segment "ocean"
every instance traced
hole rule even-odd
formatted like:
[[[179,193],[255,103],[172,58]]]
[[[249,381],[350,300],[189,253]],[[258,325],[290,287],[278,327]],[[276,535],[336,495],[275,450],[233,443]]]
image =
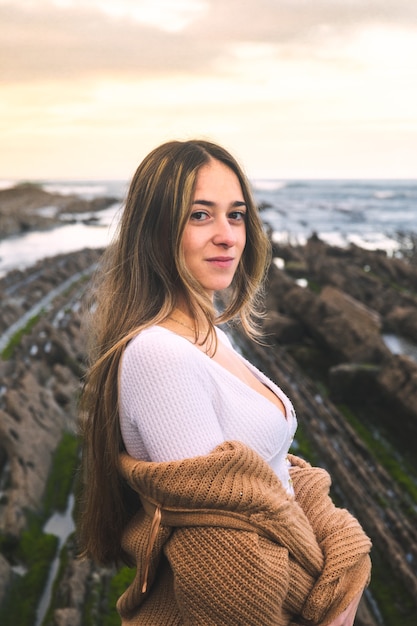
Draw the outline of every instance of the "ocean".
[[[343,247],[352,243],[367,249],[383,249],[390,255],[396,255],[411,233],[417,236],[417,180],[252,180],[254,195],[264,221],[272,229],[274,240],[302,245],[313,232],[329,244]],[[112,196],[118,199],[114,205],[97,214],[98,220],[94,225],[86,225],[81,221],[86,216],[74,215],[76,222],[58,227],[46,232],[34,232],[0,241],[0,275],[14,268],[22,269],[44,257],[88,247],[103,247],[110,241],[115,229],[128,185],[128,181],[78,181],[44,180],[39,183],[48,191],[66,194],[75,193],[87,199],[105,195]],[[0,181],[0,189],[11,185],[10,181]]]
[[[271,181],[253,181],[254,191],[258,203],[267,207],[262,211],[263,219],[271,225],[276,239],[302,244],[314,231],[323,240],[330,244],[343,247],[352,243],[367,249],[384,249],[389,254],[393,254],[399,249],[398,234],[417,233],[417,181],[396,180],[366,181],[349,180],[341,181],[292,181],[284,182],[269,180]]]

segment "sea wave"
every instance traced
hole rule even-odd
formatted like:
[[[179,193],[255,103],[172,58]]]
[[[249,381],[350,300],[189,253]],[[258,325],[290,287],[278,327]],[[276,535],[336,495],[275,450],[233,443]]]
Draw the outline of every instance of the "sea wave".
[[[287,182],[278,180],[256,180],[252,181],[253,188],[257,191],[277,191],[285,188],[288,184]]]
[[[58,184],[51,184],[42,184],[42,188],[48,193],[64,195],[81,195],[83,196],[88,195],[94,197],[107,194],[107,185],[103,184]]]
[[[126,193],[128,181],[120,180],[86,181],[58,180],[22,180],[0,179],[0,190],[10,189],[24,182],[29,182],[41,188],[45,191],[52,194],[57,194],[65,196],[76,195],[86,199],[91,199],[103,196],[115,196],[122,199]]]
[[[385,190],[382,190],[374,192],[373,197],[379,200],[386,200],[391,199],[397,196],[397,193],[394,191]]]
[[[314,233],[331,245],[344,246],[354,243],[364,248],[383,249],[390,255],[396,253],[398,248],[398,233],[417,233],[416,211],[417,181],[286,181],[269,179],[253,179],[255,200],[258,206],[262,206],[262,220],[274,234],[274,240],[302,244]],[[82,197],[88,194],[98,197],[104,194],[121,199],[116,204],[96,214],[94,224],[83,224],[75,217],[75,224],[63,226],[33,237],[28,234],[8,240],[0,241],[0,274],[13,266],[28,265],[45,256],[62,251],[64,246],[72,250],[86,246],[103,247],[109,240],[107,229],[114,231],[119,218],[128,183],[124,181],[67,181],[50,179],[42,182],[46,189],[69,194],[80,190]],[[38,209],[44,214],[52,213],[54,209],[51,205]],[[82,220],[93,216],[82,214]],[[388,192],[396,195],[388,197]]]

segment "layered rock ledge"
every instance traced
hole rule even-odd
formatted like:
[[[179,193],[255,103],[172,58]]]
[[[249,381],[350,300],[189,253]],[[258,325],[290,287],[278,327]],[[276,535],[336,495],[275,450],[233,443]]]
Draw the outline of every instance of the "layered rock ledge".
[[[95,220],[94,215],[88,216],[121,201],[114,197],[100,197],[89,200],[84,199],[74,194],[68,195],[47,192],[39,185],[32,183],[23,183],[8,189],[0,190],[0,239],[30,231],[47,229],[61,224],[74,222],[77,216],[87,221]]]
[[[417,424],[417,363],[408,356],[391,354],[383,338],[384,332],[397,333],[417,343],[417,269],[406,262],[355,248],[335,249],[312,237],[306,246],[274,246],[274,257],[281,260],[271,265],[266,292],[267,316],[264,323],[267,346],[245,341],[236,329],[232,331],[242,350],[282,386],[294,402],[302,431],[317,462],[328,468],[333,478],[335,498],[355,513],[372,538],[376,551],[384,556],[391,580],[402,587],[417,611],[417,502],[373,452],[356,421],[375,438],[387,438],[399,465],[408,462],[415,480],[416,473],[415,448]],[[87,250],[52,258],[22,272],[12,272],[0,280],[0,338],[49,294],[54,294],[7,360],[0,362],[0,532],[20,538],[31,513],[39,509],[54,450],[64,430],[75,430],[77,395],[85,362],[85,342],[81,332],[80,304],[88,286],[88,278],[99,260],[100,251]],[[57,589],[52,624],[82,625],[83,605],[98,578],[108,580],[112,573],[76,559],[73,543],[68,545],[69,557]],[[355,624],[369,626],[379,623],[374,608],[379,601],[371,589]],[[0,554],[0,603],[16,575],[6,556]],[[398,615],[408,619],[409,606],[398,606]],[[344,406],[357,420],[349,421]]]

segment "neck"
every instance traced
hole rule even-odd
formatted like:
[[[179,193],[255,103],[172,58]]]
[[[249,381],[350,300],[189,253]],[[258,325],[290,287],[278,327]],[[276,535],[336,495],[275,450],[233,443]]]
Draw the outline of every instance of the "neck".
[[[204,314],[200,312],[197,316],[192,314],[186,302],[180,301],[170,315],[169,318],[180,325],[195,333],[198,328],[198,335],[207,335],[209,328],[209,324]]]
[[[185,312],[183,308],[176,307],[162,325],[190,341],[209,356],[213,357],[216,351],[217,342],[215,337],[211,335],[209,325],[206,318],[202,315],[197,319],[191,315],[189,311]]]
[[[203,334],[208,327],[206,320],[197,319],[189,314],[190,313],[185,313],[182,309],[176,308],[168,318],[189,330],[194,332],[198,329],[199,334]]]

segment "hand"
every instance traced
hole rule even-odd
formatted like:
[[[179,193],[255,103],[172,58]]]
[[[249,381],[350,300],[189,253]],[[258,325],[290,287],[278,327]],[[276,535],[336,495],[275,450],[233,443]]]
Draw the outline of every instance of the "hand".
[[[362,596],[362,592],[360,592],[351,602],[345,610],[326,626],[353,626],[358,606]]]

